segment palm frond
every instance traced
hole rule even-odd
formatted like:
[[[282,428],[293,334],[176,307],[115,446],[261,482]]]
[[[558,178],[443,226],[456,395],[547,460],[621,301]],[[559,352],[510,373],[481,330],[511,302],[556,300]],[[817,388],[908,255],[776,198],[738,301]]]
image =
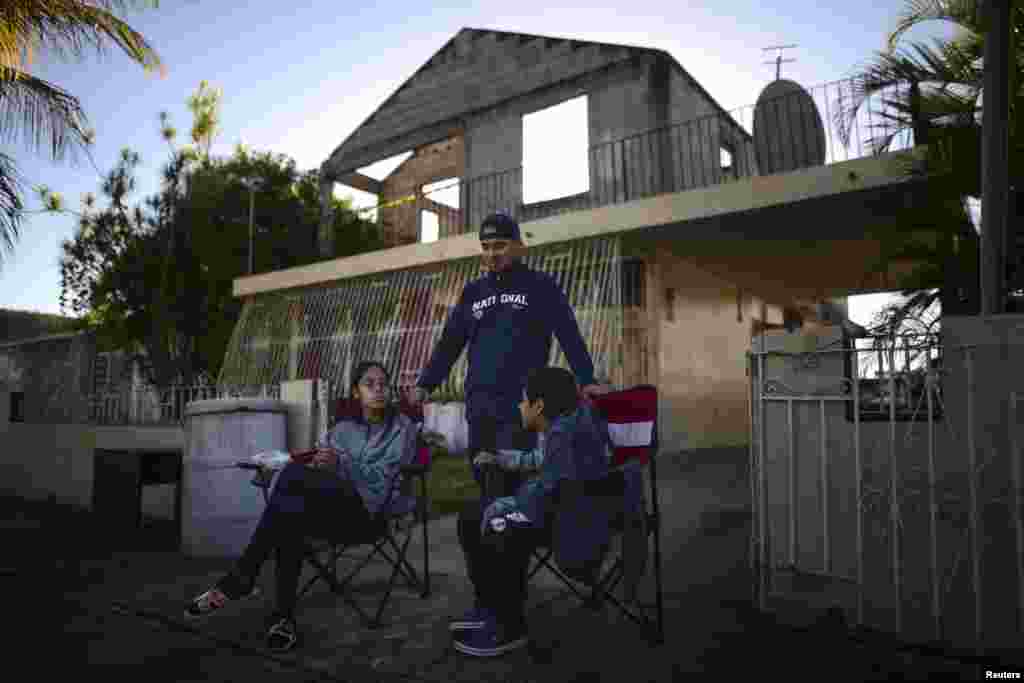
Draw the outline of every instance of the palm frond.
[[[905,8],[898,18],[894,29],[887,37],[886,44],[889,51],[894,50],[905,32],[922,23],[929,21],[944,21],[954,23],[969,31],[980,32],[982,27],[978,0],[907,0]]]
[[[54,161],[62,160],[69,151],[72,156],[86,143],[87,118],[77,98],[58,86],[20,71],[18,78],[9,80],[0,79],[0,142],[14,144],[22,142],[35,151],[47,150]]]
[[[8,251],[12,250],[19,235],[23,206],[21,196],[24,185],[13,158],[0,152],[0,243]],[[0,264],[4,259],[0,250]]]
[[[918,42],[896,53],[877,53],[873,61],[858,67],[858,74],[852,79],[849,93],[838,100],[833,119],[843,146],[851,144],[860,112],[876,99],[881,99],[881,110],[874,113],[870,127],[877,132],[866,141],[875,154],[886,151],[894,138],[902,132],[928,121],[931,112],[949,113],[937,106],[942,96],[962,110],[976,101],[979,73],[972,63],[972,56],[962,47],[938,40],[933,47]]]
[[[108,43],[114,43],[131,59],[148,71],[156,69],[164,74],[164,67],[156,52],[143,36],[113,14],[111,10],[142,6],[159,6],[157,0],[66,0],[17,0],[0,3],[0,79],[14,78],[18,72],[23,72],[37,50],[46,50],[61,59],[83,58],[86,49],[93,47],[100,56],[105,54]]]

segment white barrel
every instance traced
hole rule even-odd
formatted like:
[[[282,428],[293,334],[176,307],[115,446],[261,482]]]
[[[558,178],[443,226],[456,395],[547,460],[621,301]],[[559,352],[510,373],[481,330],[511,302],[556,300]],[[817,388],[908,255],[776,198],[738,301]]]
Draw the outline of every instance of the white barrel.
[[[278,400],[241,398],[196,401],[188,404],[185,411],[187,423],[187,447],[183,465],[182,548],[184,553],[198,557],[238,557],[247,544],[265,507],[260,490],[251,483],[254,472],[237,468],[235,464],[263,451],[286,450],[287,430],[285,404]]]

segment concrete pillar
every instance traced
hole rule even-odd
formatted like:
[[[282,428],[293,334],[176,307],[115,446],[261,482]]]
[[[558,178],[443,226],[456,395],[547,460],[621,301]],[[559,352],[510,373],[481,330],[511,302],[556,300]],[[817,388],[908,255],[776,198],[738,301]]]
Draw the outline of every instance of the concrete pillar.
[[[1024,384],[1020,380],[1024,366],[1024,315],[1001,314],[989,316],[944,316],[942,321],[944,421],[950,424],[936,427],[957,436],[951,448],[936,451],[937,476],[961,497],[966,531],[971,532],[968,488],[972,482],[967,468],[972,460],[980,471],[975,477],[977,544],[965,544],[964,580],[956,600],[948,600],[944,608],[946,623],[955,624],[947,638],[969,645],[979,632],[988,648],[1019,647],[1017,617],[1024,600],[1019,559],[1024,535],[1015,534],[1016,508],[1014,479],[1020,477],[1021,437],[1020,405],[1024,396]],[[974,600],[973,582],[977,582],[978,602]]]

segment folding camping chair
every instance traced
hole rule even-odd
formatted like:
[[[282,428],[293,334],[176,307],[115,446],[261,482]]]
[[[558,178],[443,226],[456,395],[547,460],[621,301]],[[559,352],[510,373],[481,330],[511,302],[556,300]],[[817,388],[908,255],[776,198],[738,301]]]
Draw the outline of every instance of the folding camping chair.
[[[305,560],[316,572],[299,590],[298,597],[302,597],[319,581],[323,581],[357,613],[366,625],[376,628],[382,625],[381,616],[392,594],[400,573],[409,586],[424,598],[430,595],[430,582],[428,540],[428,526],[429,502],[427,490],[427,478],[432,464],[431,447],[421,440],[414,462],[403,464],[393,481],[384,504],[362,536],[353,541],[342,543],[324,539],[307,539]],[[352,596],[349,587],[353,579],[379,554],[393,567],[385,593],[378,605],[375,616],[371,618]],[[417,523],[421,524],[423,549],[423,570],[421,576],[407,559],[409,546]],[[337,579],[338,562],[355,548],[369,546],[371,550],[342,580]],[[348,398],[337,401],[333,424],[345,417],[354,416],[360,409],[358,403]],[[269,503],[269,492],[273,473],[261,469],[252,483],[261,489],[265,501]],[[422,411],[403,402],[398,409],[416,422],[422,423]],[[419,480],[419,493],[412,494],[414,480]],[[239,466],[253,467],[240,462]],[[399,492],[405,495],[395,497]]]
[[[621,550],[593,581],[583,582],[571,578],[556,565],[550,540],[533,551],[533,568],[527,573],[530,581],[542,568],[552,572],[586,605],[597,608],[609,603],[618,608],[625,616],[645,629],[654,643],[663,644],[664,637],[660,518],[657,483],[657,389],[650,385],[640,385],[598,396],[591,402],[607,421],[612,442],[611,471],[607,477],[589,482],[562,482],[557,490],[555,506],[572,505],[572,496],[601,496],[613,504],[624,503],[627,486],[639,485],[645,467],[649,474],[649,493],[645,492],[642,509],[631,515],[627,514],[625,505],[616,508],[612,523],[613,534],[619,537]],[[620,583],[639,582],[646,569],[648,536],[653,536],[654,602],[625,598],[621,599],[613,593]],[[485,493],[500,481],[500,468],[490,464],[484,478]],[[583,584],[589,592],[580,589],[576,584]]]

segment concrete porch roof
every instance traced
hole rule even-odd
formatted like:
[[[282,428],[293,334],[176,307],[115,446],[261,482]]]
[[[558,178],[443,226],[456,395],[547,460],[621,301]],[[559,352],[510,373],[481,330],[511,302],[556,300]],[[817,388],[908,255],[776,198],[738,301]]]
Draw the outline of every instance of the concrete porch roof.
[[[630,202],[571,212],[521,224],[528,247],[621,233],[632,242],[671,244],[672,251],[684,255],[713,254],[720,266],[726,266],[729,252],[757,253],[748,248],[737,249],[744,243],[818,242],[818,246],[864,239],[866,227],[906,202],[925,201],[928,183],[907,178],[903,170],[906,161],[923,156],[923,147],[911,151],[891,153],[768,176],[756,176],[710,187],[654,196]],[[429,243],[412,244],[235,279],[232,293],[241,298],[269,292],[323,285],[360,276],[419,267],[479,255],[479,243],[475,231]],[[754,267],[753,256],[747,255],[747,268]]]

